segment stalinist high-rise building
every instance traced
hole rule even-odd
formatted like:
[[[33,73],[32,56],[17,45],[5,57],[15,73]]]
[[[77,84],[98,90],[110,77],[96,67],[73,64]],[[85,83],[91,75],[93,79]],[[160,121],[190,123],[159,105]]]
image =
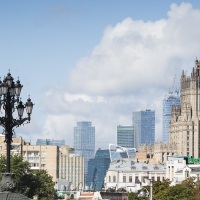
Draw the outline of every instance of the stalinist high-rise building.
[[[187,77],[184,71],[182,73],[180,83],[180,105],[176,105],[172,106],[172,116],[170,126],[170,142],[171,144],[175,143],[177,146],[177,154],[185,156],[192,156],[196,158],[200,158],[200,61],[196,60],[195,64],[195,68],[193,68],[191,75]]]

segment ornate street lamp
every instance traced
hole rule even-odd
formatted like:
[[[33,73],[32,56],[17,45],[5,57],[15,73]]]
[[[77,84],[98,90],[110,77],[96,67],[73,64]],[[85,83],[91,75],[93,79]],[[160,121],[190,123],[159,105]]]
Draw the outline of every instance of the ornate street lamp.
[[[5,116],[0,117],[0,124],[4,129],[5,139],[4,143],[5,141],[7,145],[7,153],[6,155],[7,159],[6,172],[10,174],[10,154],[12,139],[13,133],[13,129],[14,127],[18,127],[26,122],[28,123],[30,122],[33,105],[29,96],[28,100],[25,104],[21,101],[20,96],[21,90],[23,86],[21,85],[19,80],[17,80],[15,84],[14,79],[9,72],[5,78],[4,77],[3,83],[0,79],[0,111],[4,109],[3,115]],[[18,113],[18,118],[13,118],[13,114],[16,108]],[[26,107],[27,117],[23,118],[23,112]]]
[[[150,192],[144,187],[142,187],[142,189],[138,195],[138,197],[149,197],[149,200],[152,200],[153,198],[153,186],[152,179],[148,179],[150,180]]]

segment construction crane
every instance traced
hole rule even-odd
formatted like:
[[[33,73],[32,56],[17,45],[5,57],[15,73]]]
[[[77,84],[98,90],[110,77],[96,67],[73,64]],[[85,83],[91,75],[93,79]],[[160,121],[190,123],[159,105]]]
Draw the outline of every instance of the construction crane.
[[[172,95],[174,91],[175,82],[176,78],[176,74],[175,74],[172,86],[173,87],[169,88],[169,94]],[[176,92],[176,91],[175,90],[175,92]]]

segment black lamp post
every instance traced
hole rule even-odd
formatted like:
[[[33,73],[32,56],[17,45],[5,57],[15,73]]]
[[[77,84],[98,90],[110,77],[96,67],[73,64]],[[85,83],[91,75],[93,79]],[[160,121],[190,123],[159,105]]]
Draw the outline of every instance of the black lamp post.
[[[5,141],[7,145],[7,153],[6,155],[7,159],[6,172],[10,174],[10,154],[12,139],[13,133],[13,129],[14,127],[18,127],[24,123],[25,122],[29,123],[30,121],[30,117],[32,112],[33,104],[30,98],[28,98],[26,103],[24,105],[20,99],[21,88],[23,87],[18,79],[15,84],[14,79],[9,72],[5,78],[4,77],[3,83],[0,79],[0,112],[2,107],[4,111],[4,116],[0,117],[0,124],[4,129],[5,139],[4,143]],[[18,118],[13,118],[13,114],[16,108],[18,113]],[[25,109],[26,107],[27,117],[23,118],[24,107]]]

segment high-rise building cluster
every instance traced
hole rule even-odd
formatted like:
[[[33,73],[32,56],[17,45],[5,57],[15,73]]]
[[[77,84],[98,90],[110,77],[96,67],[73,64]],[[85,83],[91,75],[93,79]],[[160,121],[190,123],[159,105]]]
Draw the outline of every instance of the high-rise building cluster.
[[[156,111],[147,109],[148,110],[134,111],[132,114],[132,125],[121,125],[117,126],[117,145],[124,147],[131,148],[136,148],[138,151],[139,145],[146,144],[154,144],[155,140],[155,112]]]
[[[74,144],[73,148],[65,145],[65,140],[37,139],[36,145],[32,145],[23,141],[22,137],[14,137],[13,140],[11,154],[15,154],[22,155],[24,160],[29,162],[32,170],[37,170],[46,169],[53,178],[54,181],[61,184],[60,187],[64,185],[68,185],[68,190],[79,190],[84,188],[90,190],[100,190],[103,188],[109,191],[126,189],[127,191],[140,190],[142,186],[147,186],[146,179],[161,181],[168,177],[175,184],[188,177],[198,178],[200,174],[200,98],[200,61],[196,60],[195,65],[189,77],[183,70],[180,81],[180,97],[170,92],[167,97],[163,99],[163,117],[162,142],[155,142],[155,110],[146,109],[132,112],[132,123],[128,125],[117,125],[116,135],[117,144],[110,143],[108,149],[98,149],[95,154],[95,128],[90,121],[79,121],[74,128],[73,134],[74,138]],[[5,155],[5,150],[4,137],[0,136],[0,155]]]

